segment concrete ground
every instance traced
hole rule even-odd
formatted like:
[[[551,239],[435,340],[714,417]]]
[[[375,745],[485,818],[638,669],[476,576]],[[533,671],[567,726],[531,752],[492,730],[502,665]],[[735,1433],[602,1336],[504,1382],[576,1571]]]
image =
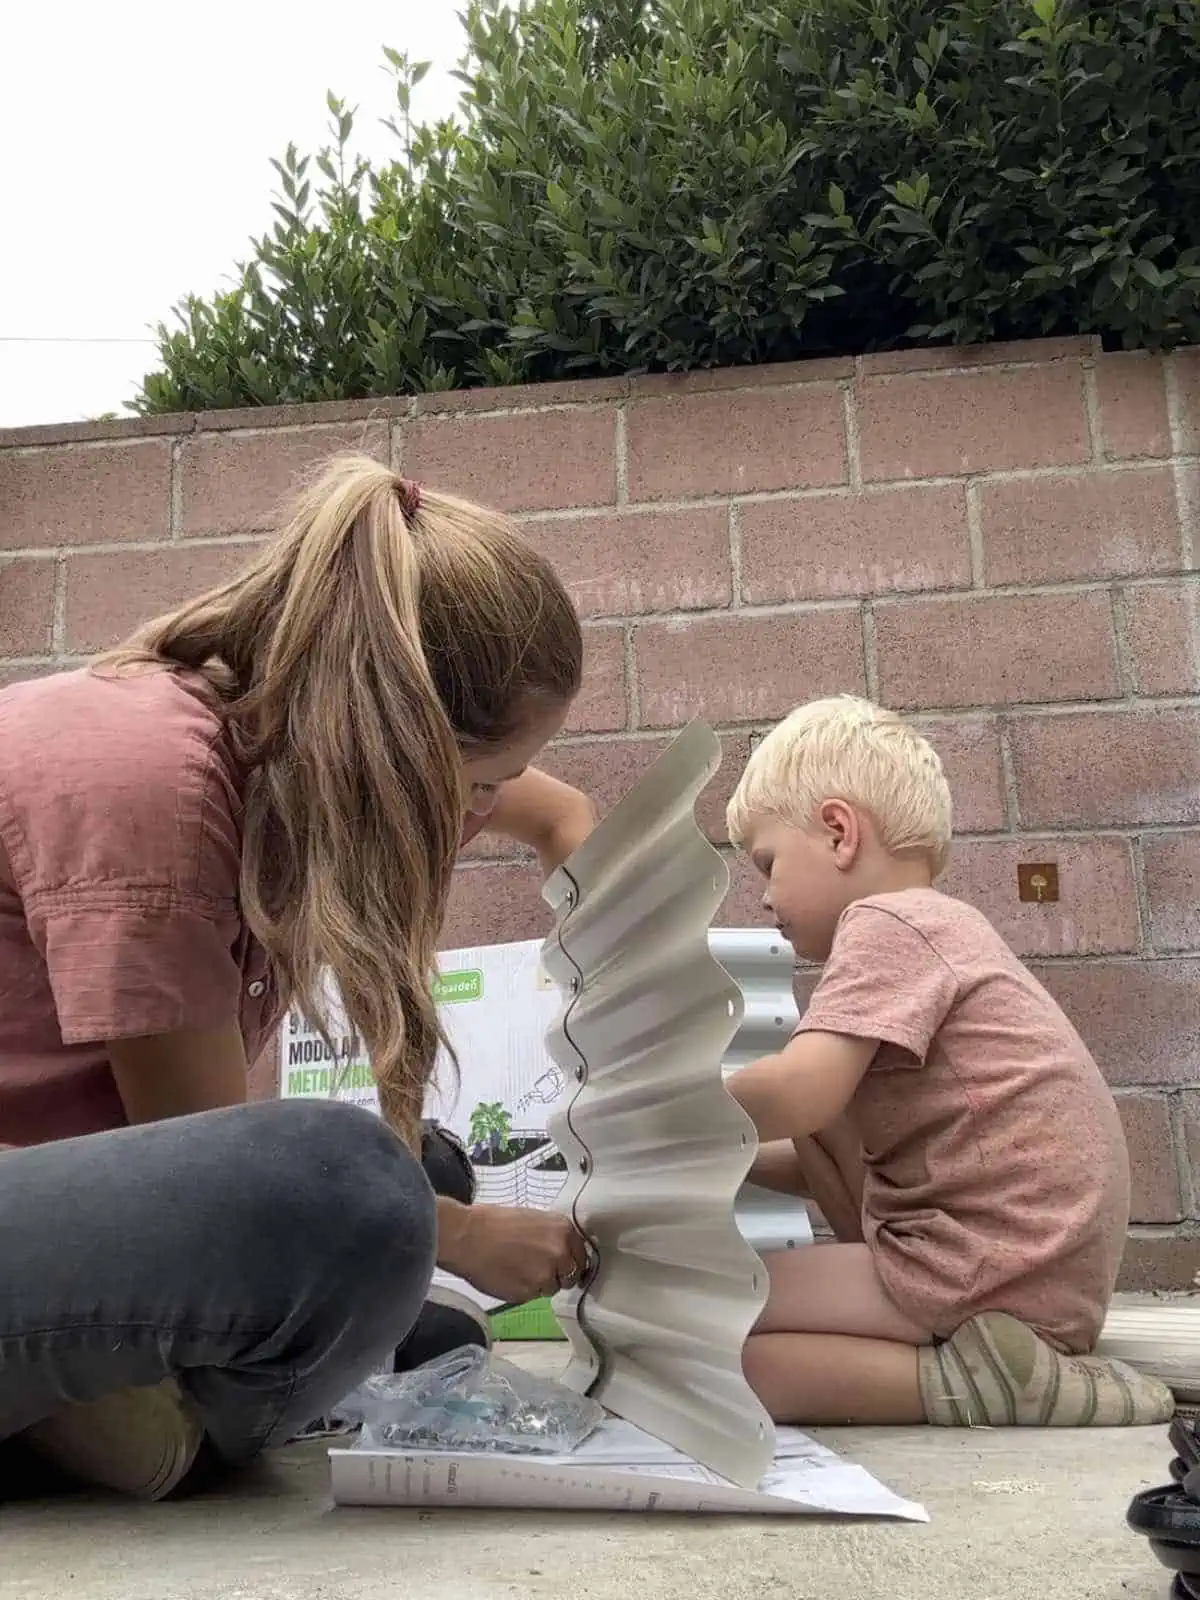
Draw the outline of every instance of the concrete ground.
[[[324,1441],[282,1450],[237,1486],[192,1502],[145,1507],[83,1498],[0,1507],[0,1593],[4,1600],[435,1600],[551,1600],[838,1600],[1163,1600],[1169,1576],[1123,1523],[1127,1502],[1138,1489],[1167,1480],[1170,1450],[1164,1429],[1060,1432],[826,1429],[818,1437],[930,1512],[929,1526],[815,1519],[679,1518],[336,1509],[330,1501]],[[540,1370],[559,1370],[563,1346],[504,1347]]]

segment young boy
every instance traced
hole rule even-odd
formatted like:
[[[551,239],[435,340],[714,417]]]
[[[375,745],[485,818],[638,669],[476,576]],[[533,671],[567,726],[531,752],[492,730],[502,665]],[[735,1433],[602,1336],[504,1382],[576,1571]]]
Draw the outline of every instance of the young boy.
[[[762,1146],[751,1177],[760,1184],[814,1199],[840,1242],[771,1256],[769,1302],[744,1351],[746,1377],[777,1421],[807,1423],[1076,1426],[1163,1423],[1175,1408],[1168,1388],[1120,1363],[1091,1356],[1114,1288],[1129,1217],[1129,1162],[1115,1103],[1090,1054],[1063,1013],[980,913],[932,888],[950,849],[951,800],[939,757],[899,716],[847,696],[813,703],[794,712],[756,748],[728,808],[729,833],[768,881],[762,902],[801,958],[824,964],[815,992],[789,1045],[735,1074],[728,1087],[756,1124]]]

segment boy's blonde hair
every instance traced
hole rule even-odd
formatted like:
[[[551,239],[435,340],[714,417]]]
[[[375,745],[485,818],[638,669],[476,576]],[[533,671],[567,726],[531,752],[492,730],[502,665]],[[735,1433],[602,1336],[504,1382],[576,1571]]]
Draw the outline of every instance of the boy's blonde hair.
[[[952,819],[951,797],[940,759],[931,745],[894,713],[862,699],[846,695],[815,701],[795,709],[756,746],[727,808],[727,827],[733,844],[743,845],[752,817],[773,816],[799,828],[811,824],[824,800],[838,798],[869,811],[887,850],[923,849],[932,857],[935,874],[944,868],[949,850]]]

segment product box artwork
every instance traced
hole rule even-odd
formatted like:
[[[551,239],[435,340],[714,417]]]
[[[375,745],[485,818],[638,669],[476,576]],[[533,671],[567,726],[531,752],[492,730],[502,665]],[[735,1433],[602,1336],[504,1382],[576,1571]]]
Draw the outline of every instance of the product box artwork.
[[[546,1133],[547,1116],[565,1086],[561,1072],[547,1052],[544,1038],[563,1006],[558,989],[541,966],[541,940],[442,952],[435,992],[447,1036],[457,1056],[461,1077],[457,1083],[453,1063],[442,1054],[426,1104],[425,1115],[457,1135],[469,1152],[482,1202],[543,1207],[553,1204],[566,1179],[565,1164]],[[328,1004],[337,1061],[318,1032],[293,1008],[280,1035],[280,1086],[284,1097],[335,1098],[378,1110],[378,1101],[368,1061],[346,1022],[335,992],[329,991]]]

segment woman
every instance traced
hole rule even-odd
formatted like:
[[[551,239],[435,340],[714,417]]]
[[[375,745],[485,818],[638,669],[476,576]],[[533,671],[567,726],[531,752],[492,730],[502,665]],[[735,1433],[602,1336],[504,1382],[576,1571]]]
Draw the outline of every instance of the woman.
[[[204,1459],[236,1462],[292,1435],[381,1365],[416,1321],[435,1261],[487,1293],[517,1301],[575,1283],[587,1262],[584,1241],[559,1216],[434,1200],[418,1160],[421,1109],[440,1034],[430,979],[459,840],[490,818],[539,848],[548,867],[588,828],[578,806],[529,764],[561,727],[581,679],[581,634],[570,600],[550,566],[498,516],[416,488],[369,458],[342,458],[298,502],[288,527],[234,580],[145,628],[129,645],[91,668],[0,693],[0,1145],[0,1245],[0,1434],[78,1479],[155,1499],[177,1490]],[[318,1016],[328,969],[374,1066],[385,1120],[332,1102],[246,1103],[247,1070],[290,999]]]

